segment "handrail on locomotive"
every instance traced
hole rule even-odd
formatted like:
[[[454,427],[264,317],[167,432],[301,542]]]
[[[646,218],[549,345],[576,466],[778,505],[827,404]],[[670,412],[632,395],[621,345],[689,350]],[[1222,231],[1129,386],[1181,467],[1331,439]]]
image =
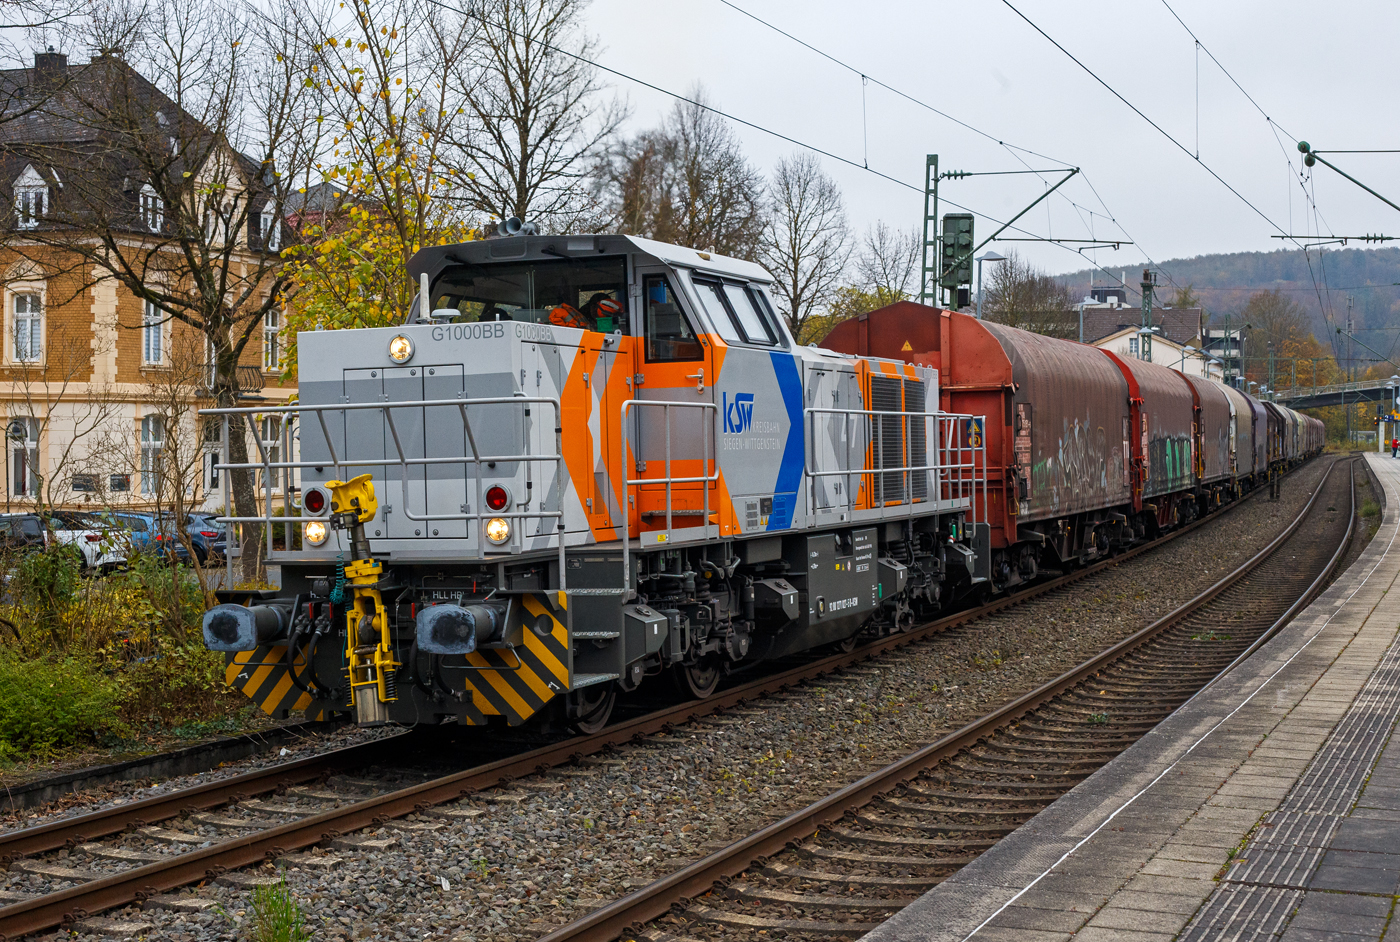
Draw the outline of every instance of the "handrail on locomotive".
[[[323,522],[322,516],[291,516],[291,471],[332,465],[343,479],[347,468],[400,466],[406,517],[416,521],[459,520],[475,524],[477,545],[481,545],[481,523],[484,518],[559,520],[558,529],[563,530],[563,510],[493,510],[448,514],[414,513],[408,504],[410,467],[434,465],[475,465],[476,508],[484,508],[482,464],[496,462],[517,462],[526,466],[527,480],[534,481],[530,471],[536,461],[553,464],[554,485],[560,485],[562,474],[562,411],[557,397],[510,396],[331,404],[215,408],[200,410],[201,415],[222,417],[222,461],[214,464],[215,471],[253,470],[262,471],[265,513],[257,516],[233,515],[226,475],[219,475],[225,514],[217,518],[222,523],[263,523],[268,552],[274,551],[274,528],[300,525],[312,521]],[[554,454],[481,455],[467,413],[468,406],[517,405],[526,408],[533,403],[554,408]],[[397,408],[425,409],[435,407],[457,407],[471,455],[410,457],[406,452],[391,411]],[[325,419],[325,412],[380,411],[390,432],[398,456],[397,461],[387,458],[351,458],[348,439],[339,453]],[[281,415],[282,446],[289,452],[297,439],[291,435],[291,427],[305,413],[314,413],[332,460],[271,461],[269,442],[262,439],[255,424],[258,416]],[[247,421],[261,461],[234,463],[229,458],[231,417],[242,415]],[[280,518],[272,515],[276,471],[283,471],[283,514]],[[565,589],[564,540],[559,539],[560,589]],[[232,559],[237,553],[237,534],[230,532],[227,556],[231,574]],[[286,545],[291,546],[291,529],[286,530]],[[512,540],[518,539],[519,530],[512,530]]]
[[[915,474],[934,475],[936,487],[924,492],[935,493],[953,509],[964,509],[969,526],[981,522],[974,496],[981,489],[985,509],[987,481],[985,439],[974,444],[964,440],[970,423],[984,423],[986,417],[942,412],[821,407],[809,407],[804,410],[808,432],[807,474],[809,494],[814,492],[816,480],[823,477],[844,477],[848,495],[852,477],[859,477],[867,487],[872,507],[905,506],[910,517],[915,515],[916,505],[924,500],[915,495]],[[862,467],[853,467],[852,443],[858,440],[874,442],[877,421],[896,417],[900,423],[901,454],[912,457],[916,452],[913,433],[915,419],[924,422],[923,439],[927,443],[931,424],[935,426],[936,460],[931,463],[890,465],[875,460],[865,468],[863,455],[859,457]],[[845,468],[822,470],[818,469],[817,416],[840,416],[844,419],[841,438],[846,443]],[[892,500],[882,488],[877,499],[873,483],[877,475],[901,474],[901,484]],[[863,439],[857,436],[851,420],[864,418]]]
[[[220,523],[262,523],[268,551],[273,552],[275,527],[285,527],[286,545],[291,546],[291,528],[323,517],[292,514],[293,471],[333,466],[341,478],[347,469],[399,466],[405,495],[404,515],[414,521],[459,520],[475,524],[477,545],[481,545],[481,523],[484,518],[558,520],[558,530],[563,531],[563,509],[484,510],[481,465],[490,462],[519,462],[529,469],[538,461],[552,464],[555,486],[562,484],[562,413],[558,397],[511,396],[375,402],[215,408],[199,410],[201,415],[221,417],[221,460],[214,464],[215,471],[260,470],[265,513],[245,517],[233,514],[226,474],[219,475],[224,511]],[[903,483],[897,492],[906,499],[893,499],[868,487],[871,507],[905,506],[912,518],[927,497],[915,497],[915,474],[933,475],[933,486],[925,491],[951,510],[962,510],[969,528],[983,522],[975,492],[981,490],[984,516],[987,488],[986,441],[970,442],[967,429],[985,417],[941,412],[811,407],[804,409],[807,445],[805,474],[810,495],[819,477],[844,477],[849,491],[852,478],[873,481],[877,475],[900,474]],[[666,431],[663,477],[623,477],[628,504],[635,500],[639,487],[665,485],[665,542],[673,542],[673,485],[702,484],[702,534],[707,539],[719,534],[710,524],[710,490],[719,480],[718,460],[712,447],[719,410],[716,404],[630,399],[620,405],[622,428],[633,409],[661,408]],[[554,409],[554,454],[480,454],[467,409],[472,406],[546,404]],[[414,513],[408,503],[409,468],[432,465],[474,465],[477,510],[452,514]],[[457,407],[471,455],[416,457],[408,455],[392,415],[397,408]],[[884,464],[877,458],[868,466],[852,467],[851,443],[860,439],[854,424],[863,425],[864,441],[873,441],[876,423],[890,418],[900,421],[902,455],[913,457],[914,421],[924,421],[924,440],[934,439],[933,462]],[[398,457],[352,458],[348,441],[338,450],[325,414],[371,410],[383,415]],[[672,409],[698,409],[713,416],[702,435],[701,475],[673,476]],[[815,446],[819,416],[842,419],[846,451],[844,468],[821,470]],[[289,455],[300,440],[291,430],[298,421],[305,426],[304,413],[314,414],[331,460],[272,460],[273,447]],[[240,416],[249,424],[259,461],[231,462],[228,451],[232,421]],[[256,419],[281,415],[280,442],[262,439]],[[631,546],[628,512],[620,513],[624,573]],[[565,540],[558,539],[560,591],[567,591],[564,560]],[[229,535],[228,567],[240,548],[236,531]],[[625,435],[620,440],[622,467],[627,467],[627,451],[636,444]],[[283,515],[272,513],[280,476]]]

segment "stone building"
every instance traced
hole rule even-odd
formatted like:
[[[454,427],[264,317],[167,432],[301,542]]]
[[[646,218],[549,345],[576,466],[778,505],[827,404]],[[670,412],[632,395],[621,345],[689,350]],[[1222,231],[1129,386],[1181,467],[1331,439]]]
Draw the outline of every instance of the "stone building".
[[[219,484],[210,455],[219,448],[217,423],[200,421],[196,410],[213,404],[216,359],[223,361],[224,389],[235,370],[238,405],[285,403],[297,390],[281,378],[280,302],[269,289],[286,229],[266,171],[198,123],[122,61],[102,56],[78,65],[52,50],[36,55],[33,68],[0,70],[0,194],[9,210],[0,244],[0,286],[3,292],[3,348],[0,352],[0,422],[6,436],[2,483],[8,510],[38,504],[60,507],[197,507],[216,504]],[[222,356],[183,303],[197,275],[207,281],[212,271],[223,275],[231,315]],[[272,442],[282,437],[275,418],[258,423],[260,437]],[[158,148],[159,169],[152,169],[151,149]],[[114,87],[125,97],[114,105]]]

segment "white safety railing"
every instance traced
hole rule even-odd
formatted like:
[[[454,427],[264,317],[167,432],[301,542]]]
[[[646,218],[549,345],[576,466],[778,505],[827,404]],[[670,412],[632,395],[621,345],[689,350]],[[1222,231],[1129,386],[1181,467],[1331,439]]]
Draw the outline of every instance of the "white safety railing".
[[[673,428],[672,409],[694,409],[717,414],[719,407],[713,403],[694,403],[631,399],[623,403],[620,410],[620,429],[625,430],[620,436],[621,466],[624,470],[623,502],[618,514],[621,519],[621,536],[624,586],[631,588],[630,566],[629,509],[632,502],[632,487],[643,485],[665,485],[666,542],[670,542],[673,534],[673,484],[702,484],[702,526],[709,527],[709,486],[717,483],[719,475],[717,458],[712,458],[710,445],[713,434],[713,416],[709,422],[702,422],[701,445],[701,475],[672,477]],[[627,417],[634,407],[662,409],[665,429],[664,448],[664,476],[633,478],[628,472],[627,450],[629,443]],[[636,503],[640,519],[642,511],[639,498]],[[713,474],[709,471],[712,460],[714,464]]]
[[[219,472],[262,471],[264,498],[264,514],[240,517],[232,513],[229,473],[221,473],[220,480],[225,514],[217,519],[226,523],[263,523],[268,551],[273,552],[274,528],[281,525],[288,528],[313,521],[326,522],[326,516],[291,516],[291,471],[300,469],[334,467],[337,479],[349,480],[351,468],[401,467],[405,517],[415,521],[464,521],[475,528],[477,544],[485,547],[481,523],[486,519],[557,521],[559,564],[559,589],[565,589],[563,498],[562,413],[558,398],[514,396],[313,405],[307,404],[203,409],[200,415],[222,417],[221,460],[213,466]],[[554,408],[554,453],[537,455],[529,451],[529,434],[525,434],[525,453],[482,454],[467,411],[470,406],[519,406],[523,411],[536,404]],[[415,456],[407,454],[394,410],[451,407],[458,411],[470,454],[441,456]],[[551,464],[554,490],[560,504],[555,510],[529,509],[529,501],[521,509],[487,510],[484,504],[483,463],[519,463],[525,468],[528,494],[534,495],[534,465]],[[410,468],[439,465],[460,465],[466,478],[475,480],[476,500],[458,513],[436,514],[428,512],[426,488],[424,513],[415,513],[409,503],[411,491]],[[269,443],[262,439],[257,427],[257,419],[282,415],[283,455],[290,455],[291,427],[296,420],[305,428],[308,414],[316,418],[330,459],[271,461]],[[374,411],[382,414],[397,456],[356,457],[352,452],[348,439],[348,413]],[[247,423],[258,451],[258,461],[232,462],[229,455],[232,427],[241,415]],[[287,477],[283,488],[285,516],[272,516],[274,482],[279,474]],[[328,412],[342,417],[342,440],[339,449],[326,418]],[[232,586],[232,570],[237,528],[231,527],[228,542],[228,584]],[[511,541],[518,545],[523,527],[512,526]],[[293,530],[285,529],[287,548],[292,545]],[[425,447],[428,430],[423,428]]]
[[[967,500],[968,522],[977,522],[976,490],[980,487],[985,508],[986,486],[985,434],[974,441],[969,428],[985,429],[985,417],[958,414],[895,410],[873,410],[811,407],[805,410],[807,429],[807,468],[809,507],[817,506],[816,483],[823,478],[843,478],[848,505],[855,510],[859,491],[851,485],[858,480],[867,485],[868,509],[902,506],[910,517],[918,512],[916,505],[931,499],[958,502]],[[826,434],[838,418],[841,424],[839,440],[844,442],[845,454],[838,456],[843,466],[832,470],[819,467],[819,434]],[[886,422],[898,420],[901,462],[886,465],[881,454],[889,439],[881,433]],[[914,429],[923,428],[924,462],[913,463],[915,440]],[[915,484],[920,474],[925,485],[922,496],[917,496]],[[886,475],[898,475],[899,485],[890,489]],[[870,448],[871,466],[866,465],[866,448]],[[861,452],[852,453],[858,443]]]

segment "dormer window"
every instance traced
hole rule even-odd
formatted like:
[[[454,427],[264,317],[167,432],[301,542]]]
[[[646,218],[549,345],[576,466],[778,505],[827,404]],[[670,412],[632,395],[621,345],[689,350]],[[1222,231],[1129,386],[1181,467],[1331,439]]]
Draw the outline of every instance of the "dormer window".
[[[262,209],[260,223],[266,250],[273,252],[280,251],[281,228],[278,222],[275,200],[269,200]]]
[[[14,208],[18,227],[24,229],[32,229],[37,227],[42,217],[49,211],[49,191],[47,183],[32,165],[28,165],[14,184]]]
[[[150,232],[161,232],[164,222],[164,204],[162,200],[150,184],[145,184],[140,191],[140,210],[143,223]]]

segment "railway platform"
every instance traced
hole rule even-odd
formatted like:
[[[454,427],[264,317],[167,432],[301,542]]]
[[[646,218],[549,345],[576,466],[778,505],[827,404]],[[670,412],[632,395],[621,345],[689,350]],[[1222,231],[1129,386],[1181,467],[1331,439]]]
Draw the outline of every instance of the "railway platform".
[[[1391,918],[1400,883],[1400,740],[1392,741],[1400,700],[1400,461],[1370,453],[1365,458],[1385,494],[1385,509],[1375,537],[1353,565],[1265,646],[1187,703],[1133,746],[966,867],[870,933],[866,942],[1057,942],[1165,942],[1169,940],[1400,941],[1400,919]]]

